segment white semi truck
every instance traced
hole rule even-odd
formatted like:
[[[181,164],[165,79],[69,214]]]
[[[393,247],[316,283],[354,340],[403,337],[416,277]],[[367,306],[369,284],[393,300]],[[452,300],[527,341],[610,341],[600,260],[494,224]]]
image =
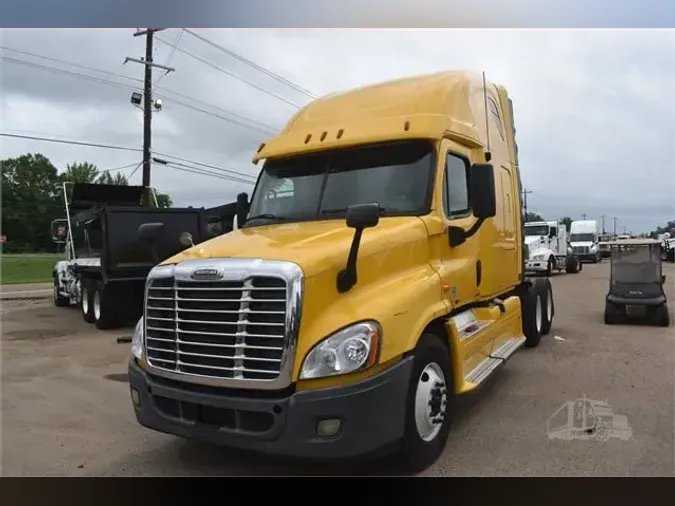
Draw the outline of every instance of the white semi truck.
[[[600,262],[602,258],[602,253],[600,249],[600,236],[598,222],[594,220],[580,220],[572,222],[570,232],[570,243],[574,254],[582,261],[590,261],[594,263]]]
[[[581,261],[573,252],[568,242],[566,226],[563,222],[549,221],[541,221],[539,222],[529,222],[524,225],[525,243],[527,252],[525,264],[526,271],[550,276],[555,271],[565,271],[569,273],[578,273],[581,269]]]

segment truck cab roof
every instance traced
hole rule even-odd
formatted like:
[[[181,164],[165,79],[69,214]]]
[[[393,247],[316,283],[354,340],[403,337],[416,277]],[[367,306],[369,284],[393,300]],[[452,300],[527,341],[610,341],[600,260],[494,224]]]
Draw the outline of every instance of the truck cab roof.
[[[91,183],[74,183],[70,200],[70,205],[72,209],[79,210],[87,209],[104,205],[127,206],[132,207],[141,205],[141,199],[143,190],[143,186],[114,185]]]

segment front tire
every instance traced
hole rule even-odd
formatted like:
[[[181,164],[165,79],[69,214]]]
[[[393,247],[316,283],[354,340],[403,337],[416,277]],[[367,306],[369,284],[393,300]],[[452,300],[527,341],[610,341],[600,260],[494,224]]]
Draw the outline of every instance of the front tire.
[[[552,290],[552,286],[549,280],[544,280],[544,282],[540,283],[539,290],[542,296],[543,314],[541,329],[541,335],[545,336],[549,334],[552,326],[555,310],[554,300]]]
[[[60,307],[68,307],[70,304],[70,299],[61,295],[57,276],[54,278],[53,297],[55,306]]]
[[[449,350],[441,338],[432,334],[423,334],[415,350],[406,403],[405,428],[399,457],[406,468],[413,472],[420,472],[434,463],[443,452],[449,433],[454,400],[454,389]]]
[[[668,308],[665,303],[656,308],[656,320],[658,325],[664,327],[668,327],[670,323]]]
[[[546,273],[544,274],[548,277],[552,276],[553,272],[553,271],[556,267],[554,258],[550,257],[548,260]]]
[[[611,325],[615,324],[620,323],[621,316],[619,311],[615,304],[608,301],[606,301],[604,316],[604,324]]]
[[[572,255],[572,256],[567,257],[566,268],[566,272],[571,274],[572,273],[578,273],[581,269],[581,264],[577,256]]]

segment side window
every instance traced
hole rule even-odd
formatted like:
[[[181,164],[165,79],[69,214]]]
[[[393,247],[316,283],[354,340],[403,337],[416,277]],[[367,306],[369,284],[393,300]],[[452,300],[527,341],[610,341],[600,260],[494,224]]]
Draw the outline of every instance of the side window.
[[[469,213],[470,209],[470,203],[468,181],[468,165],[465,160],[455,155],[448,153],[446,158],[445,179],[443,187],[443,203],[446,216],[450,218],[463,216]]]
[[[491,98],[489,98],[488,101],[490,113],[491,116],[496,125],[502,140],[505,140],[505,134],[503,126],[499,112],[499,108],[497,106],[496,102]]]

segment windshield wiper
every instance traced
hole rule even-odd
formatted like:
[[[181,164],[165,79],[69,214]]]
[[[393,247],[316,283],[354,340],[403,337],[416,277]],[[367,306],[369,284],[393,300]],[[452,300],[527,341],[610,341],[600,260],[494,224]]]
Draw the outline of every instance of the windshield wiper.
[[[256,219],[262,219],[279,220],[281,221],[288,220],[288,218],[282,216],[278,216],[274,214],[268,213],[264,213],[247,218],[247,221],[255,220]]]

